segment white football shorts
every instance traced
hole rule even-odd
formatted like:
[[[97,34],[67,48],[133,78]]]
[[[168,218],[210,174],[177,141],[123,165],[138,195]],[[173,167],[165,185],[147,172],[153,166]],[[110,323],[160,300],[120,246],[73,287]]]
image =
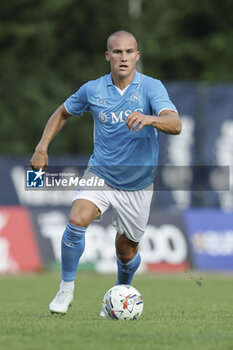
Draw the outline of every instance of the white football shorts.
[[[113,216],[113,224],[119,234],[125,234],[127,238],[138,243],[140,241],[145,231],[149,216],[151,202],[153,194],[153,184],[144,189],[133,191],[122,190],[116,189],[104,184],[104,186],[98,190],[89,188],[81,187],[78,188],[73,195],[72,202],[78,199],[85,199],[94,203],[99,209],[102,215],[110,206],[112,208]],[[86,179],[93,177],[99,179],[98,176],[86,170],[82,179]]]

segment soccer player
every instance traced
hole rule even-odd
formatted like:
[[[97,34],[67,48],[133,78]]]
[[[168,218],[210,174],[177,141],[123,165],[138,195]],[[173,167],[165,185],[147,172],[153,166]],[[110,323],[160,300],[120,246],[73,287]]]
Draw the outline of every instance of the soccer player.
[[[176,108],[169,98],[165,88],[160,81],[139,73],[136,69],[136,64],[140,57],[135,37],[131,33],[124,31],[117,31],[109,36],[107,43],[106,60],[110,63],[111,73],[96,80],[88,82],[82,86],[60,106],[48,120],[41,139],[36,148],[31,160],[30,164],[33,169],[45,168],[48,164],[47,148],[53,138],[63,127],[70,115],[81,116],[86,109],[92,112],[95,126],[94,130],[94,151],[90,159],[84,177],[88,178],[94,174],[105,181],[104,191],[78,190],[74,194],[70,216],[62,238],[62,278],[59,290],[49,307],[52,313],[65,314],[73,300],[74,283],[79,262],[85,248],[85,235],[88,225],[110,207],[113,211],[113,223],[116,229],[116,238],[115,243],[118,269],[117,284],[130,284],[141,260],[138,250],[139,243],[144,233],[148,219],[153,190],[153,184],[158,156],[158,130],[170,134],[179,134],[181,130],[181,122]]]

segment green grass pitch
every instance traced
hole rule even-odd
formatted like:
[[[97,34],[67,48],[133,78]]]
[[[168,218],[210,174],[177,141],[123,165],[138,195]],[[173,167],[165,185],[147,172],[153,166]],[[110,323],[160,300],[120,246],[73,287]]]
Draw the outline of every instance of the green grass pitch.
[[[44,273],[36,275],[6,276],[0,277],[0,350],[77,350],[88,349],[103,350],[108,349],[125,350],[149,349],[168,350],[201,350],[227,350],[233,349],[233,276],[215,275],[188,272],[176,275],[160,275],[148,274],[135,276],[133,284],[142,294],[144,301],[144,310],[140,319],[136,321],[113,321],[99,318],[99,313],[103,296],[106,291],[114,285],[115,279],[114,275],[101,275],[94,273],[80,272],[77,277],[74,303],[65,316],[50,315],[47,306],[57,291],[60,279],[58,273]]]

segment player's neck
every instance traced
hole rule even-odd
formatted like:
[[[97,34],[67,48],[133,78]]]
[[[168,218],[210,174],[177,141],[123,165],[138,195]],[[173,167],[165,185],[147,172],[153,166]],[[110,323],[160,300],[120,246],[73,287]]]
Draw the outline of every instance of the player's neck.
[[[122,90],[128,86],[132,82],[135,72],[133,72],[133,74],[128,75],[130,76],[124,77],[120,77],[116,76],[113,72],[112,74],[112,77],[114,85],[120,89]]]

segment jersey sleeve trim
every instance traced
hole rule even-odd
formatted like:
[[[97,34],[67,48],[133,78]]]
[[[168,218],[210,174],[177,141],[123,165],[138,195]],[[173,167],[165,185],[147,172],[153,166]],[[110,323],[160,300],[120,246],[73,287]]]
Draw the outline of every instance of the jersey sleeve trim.
[[[178,111],[174,108],[167,107],[163,108],[160,110],[159,109],[158,116],[159,116],[161,112],[165,110],[169,110],[177,112]]]
[[[69,110],[66,105],[66,100],[64,103],[64,106],[67,112],[72,115],[72,114]]]
[[[65,101],[64,104],[64,106],[66,110],[68,113],[77,117],[83,116],[81,115],[84,113],[78,114],[72,113],[68,108],[66,104],[67,101]]]
[[[64,103],[66,109],[69,114],[79,117],[87,110],[88,110],[88,102],[86,90],[88,82],[87,84],[82,85],[77,91],[68,98],[66,100]]]

